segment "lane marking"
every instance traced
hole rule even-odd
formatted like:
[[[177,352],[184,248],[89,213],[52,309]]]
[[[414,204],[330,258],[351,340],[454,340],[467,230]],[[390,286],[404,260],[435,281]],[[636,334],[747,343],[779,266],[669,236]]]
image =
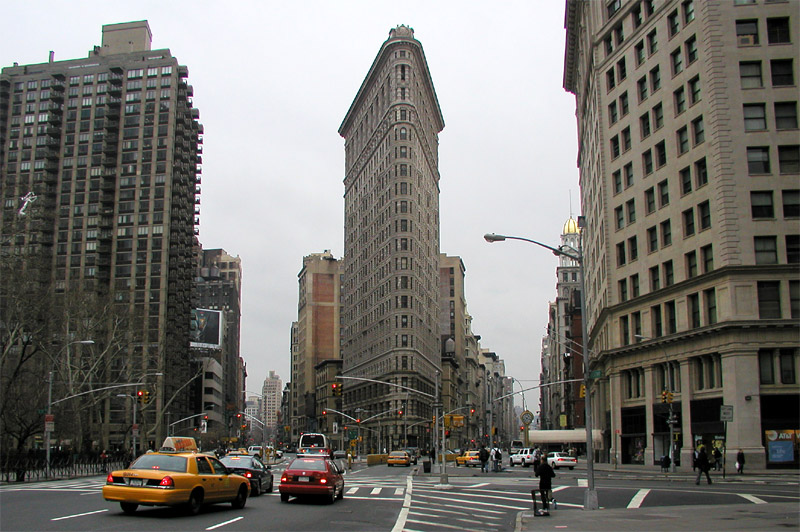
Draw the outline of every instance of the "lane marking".
[[[767,504],[767,501],[765,501],[753,495],[747,494],[743,494],[739,493],[741,494],[736,494],[743,498],[756,504]]]
[[[346,493],[347,495],[351,495],[357,492],[359,488],[355,487],[354,488],[350,488]]]
[[[464,516],[464,512],[457,512],[440,510],[432,509],[432,510],[438,512],[435,514],[422,512],[418,510],[413,510],[412,516],[418,517],[419,516],[424,517],[441,518],[443,513],[448,513],[455,514],[462,517]],[[501,516],[496,516],[480,515],[481,520],[493,519],[494,520],[501,520],[504,518]],[[467,521],[473,524],[475,519]]]
[[[393,528],[391,532],[402,532],[405,527],[408,518],[408,514],[411,506],[412,484],[412,476],[407,474],[406,481],[406,493],[404,499],[403,505]]]
[[[370,494],[373,495],[379,495],[381,492],[382,488],[378,487],[374,488],[373,488]]]
[[[402,488],[396,488],[394,494],[394,495],[398,496],[402,496],[404,493],[404,489]]]
[[[103,510],[99,510],[88,512],[77,514],[70,515],[51,519],[51,521],[57,521],[79,517],[89,515],[106,512],[109,510],[107,509],[101,509]]]
[[[467,512],[473,515],[479,513],[484,514],[488,513],[493,514],[499,514],[504,515],[506,512],[484,509],[478,509],[468,506],[455,506],[443,503],[417,502],[414,508],[424,508],[428,510],[440,512],[451,513],[459,515],[463,515]],[[454,508],[459,509],[462,511],[457,511],[441,509],[440,507],[447,508]]]
[[[244,518],[242,516],[223,522],[216,525],[211,526],[205,529],[206,530],[213,530],[221,527],[238,521]]]
[[[445,497],[437,497],[430,495],[426,495],[425,498],[436,499],[453,502],[463,503],[465,508],[471,508],[472,512],[476,510],[475,505],[484,506],[488,506],[494,508],[503,508],[521,510],[526,510],[530,509],[528,505],[523,507],[506,505],[495,503],[487,503],[471,500],[456,499]],[[481,508],[480,511],[490,511],[485,509]]]
[[[628,509],[636,508],[640,508],[640,507],[644,500],[651,490],[649,489],[639,489],[627,506]]]
[[[443,523],[430,523],[425,521],[421,521],[409,519],[407,522],[411,523],[427,525],[428,526],[438,527],[463,531],[464,529],[463,525],[461,526],[448,525]],[[475,524],[472,521],[471,524]]]

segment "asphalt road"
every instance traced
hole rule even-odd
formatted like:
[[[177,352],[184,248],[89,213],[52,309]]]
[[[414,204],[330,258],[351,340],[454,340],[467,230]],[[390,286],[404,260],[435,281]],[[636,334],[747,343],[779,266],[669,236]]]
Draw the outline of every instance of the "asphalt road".
[[[106,478],[98,477],[0,486],[0,531],[72,531],[141,530],[300,531],[391,531],[514,530],[521,511],[531,511],[530,490],[539,484],[531,469],[515,468],[499,473],[481,474],[479,470],[450,469],[449,489],[440,489],[438,474],[415,474],[417,467],[406,468],[379,466],[368,468],[358,465],[345,476],[345,498],[331,505],[319,500],[292,500],[288,503],[280,503],[277,487],[283,464],[273,467],[276,478],[276,492],[249,499],[244,510],[235,510],[228,504],[208,506],[196,517],[175,509],[141,507],[134,515],[124,515],[118,504],[104,501],[100,492]],[[800,502],[796,478],[737,478],[696,486],[690,473],[662,479],[623,474],[598,477],[596,487],[601,508],[623,511],[652,508],[752,505]],[[559,470],[554,481],[554,493],[561,515],[582,508],[586,471]]]

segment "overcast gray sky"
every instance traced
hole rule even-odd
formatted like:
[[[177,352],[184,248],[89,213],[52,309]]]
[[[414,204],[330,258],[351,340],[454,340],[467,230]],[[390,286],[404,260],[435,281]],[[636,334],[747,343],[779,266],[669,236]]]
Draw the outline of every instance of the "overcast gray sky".
[[[224,2],[171,0],[126,2],[111,1],[33,1],[8,3],[4,10],[0,66],[47,62],[50,49],[57,61],[85,57],[101,40],[101,25],[147,19],[153,34],[152,49],[168,48],[188,70],[204,132],[200,238],[204,248],[223,248],[243,261],[242,355],[248,367],[248,390],[259,390],[269,370],[276,370],[285,382],[290,378],[289,340],[291,323],[297,316],[297,277],[304,255],[330,249],[338,259],[343,255],[344,141],[336,132],[389,30],[401,23],[412,27],[423,46],[446,125],[439,138],[440,172],[441,252],[462,257],[466,267],[466,295],[475,333],[482,336],[481,346],[493,350],[506,361],[506,372],[531,387],[537,383],[549,301],[554,299],[556,257],[545,250],[522,242],[486,243],[482,237],[487,231],[519,236],[557,245],[564,222],[579,211],[575,108],[574,97],[562,89],[565,29],[563,0],[479,2],[467,0],[382,2],[378,1],[244,1]],[[538,411],[538,394],[527,393],[528,409]]]

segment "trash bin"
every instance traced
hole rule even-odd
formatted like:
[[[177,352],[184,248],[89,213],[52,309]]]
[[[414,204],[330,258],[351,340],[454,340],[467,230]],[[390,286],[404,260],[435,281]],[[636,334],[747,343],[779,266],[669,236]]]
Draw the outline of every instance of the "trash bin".
[[[426,473],[430,473],[431,471],[431,462],[429,461],[424,461],[423,464],[423,472]]]

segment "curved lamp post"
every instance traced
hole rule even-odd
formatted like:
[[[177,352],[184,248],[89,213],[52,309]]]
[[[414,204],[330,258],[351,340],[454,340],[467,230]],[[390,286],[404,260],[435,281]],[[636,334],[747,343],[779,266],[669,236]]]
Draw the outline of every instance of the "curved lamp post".
[[[597,494],[594,483],[594,466],[592,424],[592,411],[590,387],[591,383],[589,376],[587,317],[585,297],[585,286],[584,263],[582,244],[582,232],[578,249],[568,245],[562,245],[556,248],[528,238],[488,233],[483,238],[490,243],[508,240],[518,240],[528,242],[550,250],[554,255],[568,258],[577,262],[579,267],[580,283],[580,299],[582,318],[581,318],[583,342],[582,351],[584,367],[584,384],[586,388],[585,401],[585,413],[587,464],[587,488],[584,499],[584,510],[595,510],[599,509]],[[582,229],[585,225],[585,218],[581,215],[578,220],[578,227]]]

